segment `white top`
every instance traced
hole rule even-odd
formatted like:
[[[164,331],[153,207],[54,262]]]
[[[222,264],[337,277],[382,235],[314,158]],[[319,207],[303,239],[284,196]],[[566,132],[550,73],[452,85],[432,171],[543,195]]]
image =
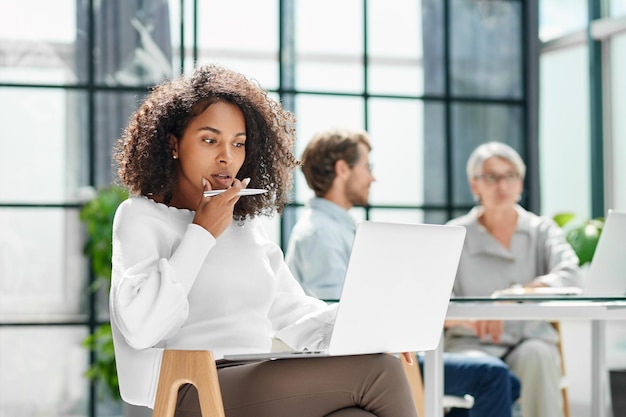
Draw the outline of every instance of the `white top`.
[[[216,240],[206,229],[191,223],[195,212],[166,206],[143,197],[133,197],[122,203],[116,213],[113,226],[113,267],[110,300],[111,319],[121,395],[127,403],[153,407],[162,349],[198,349],[211,350],[217,360],[227,354],[270,352],[273,336],[298,349],[319,349],[327,346],[336,310],[320,300],[306,296],[287,268],[280,248],[270,240],[257,220],[236,221]]]

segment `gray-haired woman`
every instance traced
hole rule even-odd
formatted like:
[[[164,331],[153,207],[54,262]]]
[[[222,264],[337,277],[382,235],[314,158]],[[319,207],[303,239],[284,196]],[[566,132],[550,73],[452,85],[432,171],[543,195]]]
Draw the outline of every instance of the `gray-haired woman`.
[[[512,148],[504,143],[491,142],[481,145],[472,152],[467,164],[467,173],[471,190],[478,205],[465,215],[450,221],[450,223],[465,226],[467,234],[454,288],[454,296],[489,296],[495,291],[515,286],[536,287],[580,286],[581,276],[577,256],[565,239],[561,230],[550,218],[538,216],[518,206],[526,168],[521,156]],[[550,323],[543,321],[482,321],[447,321],[446,326],[445,350],[457,352],[476,351],[501,357],[520,378],[522,385],[520,403],[524,417],[554,417],[563,416],[560,391],[560,359],[557,348],[558,335]]]

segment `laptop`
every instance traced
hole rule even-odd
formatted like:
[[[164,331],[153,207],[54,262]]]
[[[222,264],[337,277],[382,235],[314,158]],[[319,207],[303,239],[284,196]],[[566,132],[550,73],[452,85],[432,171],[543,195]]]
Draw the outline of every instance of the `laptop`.
[[[225,355],[224,360],[246,360],[296,358],[365,354],[387,352],[393,353],[434,350],[439,344],[465,237],[465,228],[460,226],[363,221],[357,227],[345,278],[335,323],[327,351],[297,351]]]
[[[570,295],[586,297],[620,297],[626,295],[626,211],[620,211],[609,208],[608,213],[593,256],[583,287],[564,287],[512,288],[494,292],[492,298],[502,298],[535,297],[540,298]]]
[[[626,296],[626,211],[621,211],[609,209],[608,214],[588,271],[582,294],[586,296]]]

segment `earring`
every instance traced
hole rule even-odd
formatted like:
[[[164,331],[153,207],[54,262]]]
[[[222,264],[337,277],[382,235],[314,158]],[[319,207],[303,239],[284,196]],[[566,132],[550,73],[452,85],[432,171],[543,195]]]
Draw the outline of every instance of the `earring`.
[[[175,154],[172,155],[173,159],[178,159],[178,156]]]
[[[521,194],[517,195],[516,201],[519,202],[520,202],[522,197],[521,198]]]
[[[474,194],[473,197],[474,202],[476,203],[480,203],[480,196],[478,194]]]

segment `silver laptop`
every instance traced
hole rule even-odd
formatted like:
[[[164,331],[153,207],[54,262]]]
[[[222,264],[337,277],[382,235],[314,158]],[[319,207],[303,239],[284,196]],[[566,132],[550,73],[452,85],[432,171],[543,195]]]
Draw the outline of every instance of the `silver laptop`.
[[[328,350],[322,351],[288,352],[226,355],[225,359],[238,360],[271,359],[363,354],[386,352],[405,352],[434,350],[439,343],[465,236],[465,228],[460,226],[392,223],[365,221],[358,225],[347,270],[337,315]]]
[[[604,226],[597,244],[583,287],[565,287],[511,288],[494,292],[492,298],[548,298],[557,296],[606,297],[619,297],[626,296],[626,211],[620,211],[609,209]]]
[[[582,295],[589,296],[626,296],[626,211],[621,211],[609,209],[590,267],[588,271]]]

